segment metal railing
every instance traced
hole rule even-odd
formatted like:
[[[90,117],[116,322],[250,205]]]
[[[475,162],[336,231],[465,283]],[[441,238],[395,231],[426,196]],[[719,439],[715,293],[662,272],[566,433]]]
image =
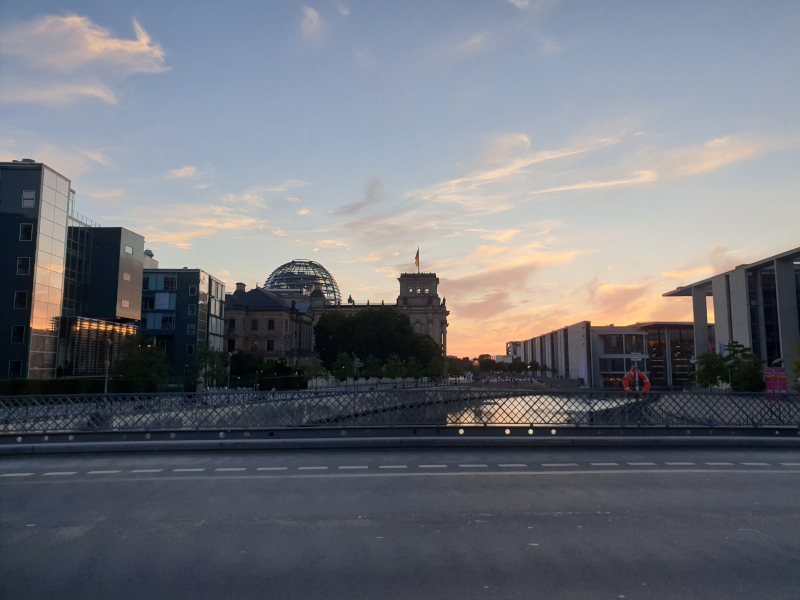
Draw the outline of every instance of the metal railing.
[[[442,426],[500,426],[639,427],[800,427],[800,396],[796,394],[764,394],[685,392],[673,391],[637,395],[599,390],[526,391],[516,388],[477,386],[440,386],[412,388],[343,390],[333,389],[283,392],[239,390],[213,393],[178,393],[0,397],[0,434],[137,431],[180,431],[367,426],[380,427],[429,425]]]

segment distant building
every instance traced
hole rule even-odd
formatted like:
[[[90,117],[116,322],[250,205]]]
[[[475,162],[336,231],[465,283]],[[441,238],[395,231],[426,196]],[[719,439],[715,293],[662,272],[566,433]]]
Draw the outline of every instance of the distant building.
[[[235,292],[226,296],[225,316],[226,324],[225,334],[226,340],[225,352],[249,352],[270,361],[285,358],[290,366],[298,366],[313,356],[313,312],[311,308],[311,296],[306,294],[304,290],[284,289],[282,295],[276,291],[257,287],[247,292],[245,283],[237,283]]]
[[[68,179],[48,166],[29,159],[0,164],[0,275],[7,284],[0,291],[0,330],[9,335],[10,343],[0,345],[0,377],[48,379],[63,375],[99,375],[105,370],[106,356],[114,363],[121,340],[136,331],[140,293],[143,237],[122,228],[102,228],[74,210],[75,193]]]
[[[698,355],[712,350],[722,353],[732,340],[750,348],[766,362],[766,366],[783,366],[791,369],[792,360],[799,358],[795,349],[800,340],[800,247],[748,264],[739,265],[734,269],[663,294],[667,297],[692,296],[693,302],[694,333]],[[713,299],[715,320],[714,329],[716,340],[710,339],[707,309],[707,299],[710,295]]]
[[[211,350],[224,351],[225,286],[222,281],[199,269],[159,269],[144,269],[142,294],[141,335],[154,340],[156,346],[164,349],[168,358],[174,381],[182,379],[188,368],[194,361],[195,352],[200,344],[206,344]]]
[[[507,352],[514,352],[517,347],[521,361],[528,363],[535,362],[557,371],[544,376],[582,381],[585,386],[593,388],[621,388],[623,379],[635,361],[638,369],[648,375],[651,385],[665,387],[680,387],[689,384],[693,366],[691,359],[694,353],[692,324],[663,322],[638,323],[630,326],[594,326],[587,320],[527,340],[507,342]]]

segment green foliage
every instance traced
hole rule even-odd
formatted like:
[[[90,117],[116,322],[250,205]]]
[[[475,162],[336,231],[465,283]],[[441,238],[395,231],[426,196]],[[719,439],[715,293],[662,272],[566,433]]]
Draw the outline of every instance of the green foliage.
[[[352,364],[355,357],[365,360],[362,375],[366,377],[393,377],[389,372],[398,372],[396,361],[387,372],[391,355],[395,355],[403,366],[401,376],[405,376],[408,367],[419,377],[424,375],[441,376],[444,371],[444,361],[440,347],[429,335],[415,334],[408,317],[389,307],[376,307],[362,310],[350,315],[335,311],[328,311],[323,314],[315,327],[316,347],[324,366],[341,379],[344,372],[353,373],[346,376],[356,376],[355,370],[339,360],[344,353]]]
[[[152,345],[148,345],[141,336],[130,336],[125,339],[120,348],[121,359],[114,366],[113,375],[122,379],[135,382],[135,387],[140,391],[149,390],[168,381],[170,373],[170,369],[167,357],[163,350]]]
[[[496,366],[496,362],[489,354],[483,354],[478,357],[479,367],[480,372],[490,372],[495,370]]]
[[[336,360],[333,364],[331,370],[333,375],[342,381],[355,376],[355,372],[354,361],[351,356],[344,352],[340,352]]]
[[[319,359],[312,359],[309,363],[302,368],[303,373],[306,379],[306,381],[317,378],[325,378],[329,376],[329,374]]]
[[[419,361],[415,356],[411,356],[408,360],[406,364],[406,369],[405,376],[413,378],[419,378],[423,376],[423,370],[422,366]]]
[[[406,372],[405,366],[403,361],[397,354],[393,354],[388,357],[387,363],[384,368],[385,376],[391,378],[404,377]]]
[[[207,387],[220,384],[226,380],[227,374],[226,362],[228,358],[222,353],[209,348],[205,342],[200,342],[197,347],[194,357],[194,361],[190,366],[186,374],[187,383],[193,383],[200,377],[204,378]]]
[[[471,361],[467,358],[462,358],[460,359],[449,355],[446,360],[448,376],[459,377],[464,375],[464,373],[471,371]]]
[[[728,371],[725,364],[726,360],[723,356],[717,353],[705,353],[696,358],[695,371],[692,375],[694,380],[700,387],[709,388],[717,386],[728,378]]]

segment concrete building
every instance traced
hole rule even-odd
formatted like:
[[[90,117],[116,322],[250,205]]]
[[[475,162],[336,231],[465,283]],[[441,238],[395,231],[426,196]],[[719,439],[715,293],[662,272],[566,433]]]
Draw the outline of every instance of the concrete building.
[[[59,375],[98,374],[104,370],[107,355],[113,362],[120,340],[135,331],[140,293],[143,237],[122,228],[102,228],[74,210],[75,193],[70,180],[47,165],[28,159],[0,164],[0,274],[7,283],[0,291],[0,331],[5,331],[10,343],[0,345],[0,377],[50,379]],[[82,367],[76,372],[73,359],[78,353]]]
[[[694,350],[692,327],[690,323],[651,322],[624,326],[594,326],[587,320],[523,341],[507,342],[507,355],[512,356],[515,351],[524,363],[535,362],[557,371],[543,376],[575,380],[590,388],[621,388],[623,379],[635,361],[638,369],[647,374],[652,386],[669,387],[680,387],[690,384],[690,378],[693,367],[691,360]]]
[[[163,348],[167,355],[174,380],[182,379],[193,361],[198,345],[204,342],[211,350],[224,351],[225,284],[201,269],[144,269],[143,278],[141,324],[141,336],[153,338],[157,347]]]
[[[233,294],[227,294],[225,302],[225,352],[249,352],[270,361],[285,358],[290,366],[298,366],[313,356],[313,325],[314,313],[311,309],[312,299],[304,290],[282,290],[283,294],[257,287],[247,292],[245,283],[237,283]]]
[[[800,247],[748,264],[739,265],[732,270],[665,293],[666,297],[692,296],[693,302],[694,336],[698,354],[709,351],[724,352],[728,343],[736,341],[750,348],[766,362],[765,366],[778,366],[791,367],[791,361],[798,358],[795,348],[800,341]],[[707,305],[707,297],[713,298],[715,340],[710,339]]]

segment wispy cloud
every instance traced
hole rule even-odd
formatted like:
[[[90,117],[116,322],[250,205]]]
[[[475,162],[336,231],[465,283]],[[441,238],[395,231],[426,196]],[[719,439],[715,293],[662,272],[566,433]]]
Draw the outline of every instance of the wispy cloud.
[[[341,15],[345,16],[349,15],[349,10],[343,3],[339,2],[337,6],[338,10]]]
[[[302,34],[305,39],[309,40],[318,38],[322,32],[324,27],[322,19],[317,11],[307,6],[303,6],[303,19],[301,25]]]
[[[609,188],[633,185],[637,185],[654,182],[658,179],[657,173],[653,171],[638,171],[634,173],[632,178],[607,181],[588,181],[569,185],[559,186],[532,192],[532,194],[540,194],[567,191],[586,190]]]
[[[697,268],[669,271],[665,271],[661,273],[662,277],[681,279],[701,277],[712,275],[712,269],[709,267],[699,267]]]
[[[121,189],[114,189],[112,190],[104,190],[84,191],[85,194],[93,198],[100,199],[112,199],[124,197],[125,191]]]
[[[115,105],[119,103],[113,92],[106,86],[101,84],[59,83],[42,86],[29,86],[25,81],[6,81],[4,88],[0,93],[0,103],[6,104],[27,103],[58,105],[66,104],[76,99],[83,98],[97,98],[108,104]]]
[[[328,247],[345,247],[349,249],[350,245],[344,242],[337,240],[321,240],[316,242],[319,246]]]
[[[385,198],[383,184],[379,178],[375,178],[370,181],[367,187],[364,198],[357,202],[344,206],[332,212],[337,215],[351,215],[356,213],[367,207],[381,203]]]
[[[91,22],[88,18],[75,15],[65,16],[48,15],[30,22],[10,26],[3,29],[0,50],[3,54],[15,56],[34,66],[64,72],[71,72],[88,65],[102,64],[112,67],[117,76],[135,73],[155,73],[168,70],[164,63],[164,53],[159,44],[153,42],[142,26],[134,18],[133,25],[136,37],[133,41],[114,37],[110,31]]]
[[[175,179],[194,178],[200,175],[196,166],[187,166],[178,169],[170,170],[169,175],[169,179]]]
[[[311,212],[311,210],[307,208],[300,209],[302,210],[297,211],[297,215],[302,216],[309,215]]]

